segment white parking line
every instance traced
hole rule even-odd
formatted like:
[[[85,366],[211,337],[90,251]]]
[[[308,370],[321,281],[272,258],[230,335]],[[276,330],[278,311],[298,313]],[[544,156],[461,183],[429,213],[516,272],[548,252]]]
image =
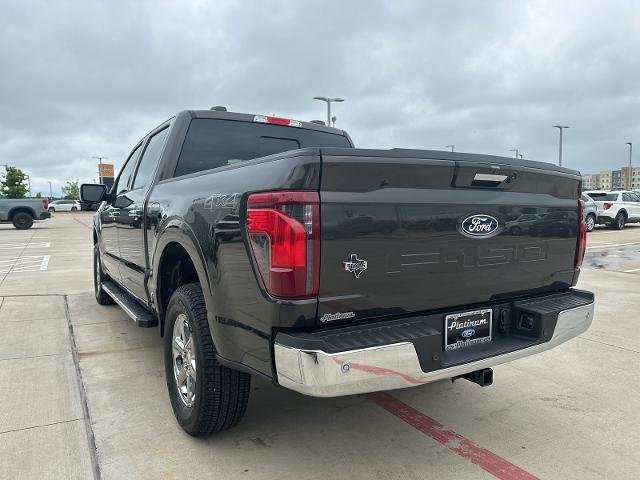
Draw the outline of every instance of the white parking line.
[[[640,243],[640,242],[631,242],[627,243],[613,244],[602,245],[587,247],[587,249],[604,248],[615,247],[624,246],[635,245],[639,245]]]
[[[27,258],[23,257],[11,259],[0,260],[0,274],[5,274],[14,272],[37,271],[46,271],[48,268],[48,264],[50,259],[50,255],[41,255],[39,256],[30,256]]]
[[[5,244],[0,244],[0,250],[20,249],[29,248],[49,248],[52,244],[49,242],[38,242],[34,243],[30,243],[26,245],[24,243],[20,244],[13,243]]]
[[[589,233],[597,235],[612,234],[621,234],[622,232],[618,230],[613,229],[596,229]],[[633,231],[633,229],[638,227],[632,227],[627,230],[628,231]],[[631,225],[627,225],[628,228]]]
[[[0,262],[12,262],[26,260],[36,259],[40,259],[44,256],[42,255],[30,255],[26,256],[25,255],[18,257],[14,257],[2,259],[0,259]]]
[[[631,273],[640,271],[640,268],[635,268],[637,269],[633,269],[624,271],[626,273]]]

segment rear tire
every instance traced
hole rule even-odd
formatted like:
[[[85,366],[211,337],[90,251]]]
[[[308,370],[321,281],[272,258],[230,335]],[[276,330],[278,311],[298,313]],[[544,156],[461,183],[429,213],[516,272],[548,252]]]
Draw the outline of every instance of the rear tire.
[[[22,230],[31,228],[34,222],[34,218],[30,213],[26,212],[19,212],[13,215],[12,220],[13,226],[17,229]]]
[[[595,215],[591,214],[588,214],[585,221],[586,222],[586,226],[587,232],[590,232],[594,230],[596,223],[596,219]]]
[[[77,206],[76,208],[75,206],[71,208],[72,213],[73,212],[77,211]]]
[[[53,207],[49,207],[48,211],[51,213],[55,212],[55,208]]]
[[[106,276],[104,274],[102,270],[99,253],[99,249],[97,243],[94,247],[94,291],[96,300],[98,304],[103,305],[112,305],[116,302],[103,290],[102,285],[103,280]]]
[[[621,213],[618,213],[612,225],[614,229],[619,230],[623,230],[625,226],[626,222],[626,216],[624,212],[619,212]]]
[[[204,437],[233,427],[240,421],[246,411],[250,390],[250,375],[223,366],[216,360],[215,349],[209,328],[204,298],[199,284],[194,283],[180,286],[171,296],[165,317],[165,375],[171,403],[176,418],[183,429],[192,436]]]

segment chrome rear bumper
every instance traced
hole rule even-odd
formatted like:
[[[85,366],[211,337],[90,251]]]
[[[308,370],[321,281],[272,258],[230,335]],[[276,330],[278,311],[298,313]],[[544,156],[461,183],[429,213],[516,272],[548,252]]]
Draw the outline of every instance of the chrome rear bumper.
[[[535,345],[508,353],[429,372],[422,371],[414,345],[410,341],[369,348],[333,353],[315,350],[303,350],[275,343],[275,360],[278,384],[287,388],[308,395],[319,397],[330,397],[409,387],[433,382],[462,375],[474,371],[495,366],[551,349],[586,331],[592,322],[595,304],[590,304],[559,312],[556,327],[552,337],[548,342]]]

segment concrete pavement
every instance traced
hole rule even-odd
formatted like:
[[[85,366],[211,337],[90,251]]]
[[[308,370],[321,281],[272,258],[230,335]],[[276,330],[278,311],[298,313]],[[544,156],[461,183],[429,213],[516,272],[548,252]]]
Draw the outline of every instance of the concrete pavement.
[[[493,478],[469,459],[467,452],[516,466],[524,473],[499,478],[633,478],[640,470],[640,455],[636,447],[640,440],[640,375],[635,367],[640,359],[640,334],[636,317],[640,303],[639,274],[623,272],[640,267],[633,249],[640,245],[640,227],[631,226],[623,232],[600,230],[590,234],[587,262],[579,287],[596,291],[597,308],[593,326],[586,334],[552,351],[495,368],[494,386],[483,389],[466,381],[442,382],[390,393],[399,411],[387,411],[366,395],[329,399],[308,398],[254,378],[247,415],[237,428],[206,440],[194,439],[183,433],[174,419],[167,396],[162,359],[162,340],[155,329],[138,329],[119,308],[98,306],[92,296],[90,215],[58,214],[32,231],[19,232],[0,225],[0,264],[15,265],[0,272],[0,322],[4,338],[0,362],[0,478],[223,478],[227,479],[436,478]],[[411,422],[402,420],[402,409],[414,411]]]

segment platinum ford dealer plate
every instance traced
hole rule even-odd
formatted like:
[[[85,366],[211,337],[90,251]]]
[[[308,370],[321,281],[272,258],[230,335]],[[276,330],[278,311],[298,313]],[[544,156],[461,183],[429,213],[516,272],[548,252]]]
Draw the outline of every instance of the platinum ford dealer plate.
[[[445,318],[445,351],[452,350],[491,341],[492,309],[489,308],[468,312],[447,315]]]

